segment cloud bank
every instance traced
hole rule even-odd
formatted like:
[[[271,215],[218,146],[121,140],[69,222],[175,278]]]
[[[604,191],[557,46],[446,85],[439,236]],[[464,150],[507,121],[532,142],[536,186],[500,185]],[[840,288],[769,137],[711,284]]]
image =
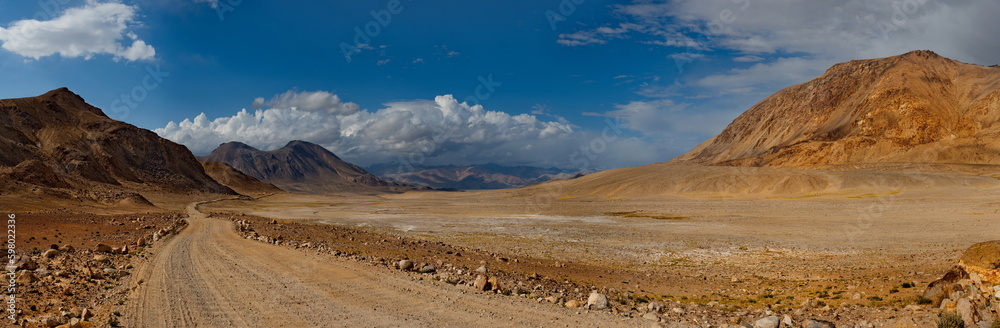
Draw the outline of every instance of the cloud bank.
[[[360,110],[356,104],[342,101],[334,94],[324,91],[289,91],[265,101],[263,97],[254,100],[255,111],[244,109],[229,117],[208,118],[204,113],[178,123],[172,122],[154,131],[163,137],[185,145],[197,154],[206,154],[221,144],[230,141],[240,141],[265,150],[279,148],[291,140],[300,139],[320,144],[344,158],[362,165],[394,162],[432,165],[494,163],[514,165],[554,166],[564,168],[605,168],[644,164],[665,160],[648,151],[649,145],[637,138],[616,137],[596,153],[592,150],[585,155],[581,150],[600,137],[602,131],[588,132],[566,122],[541,121],[537,116],[525,114],[513,115],[459,102],[450,95],[438,96],[433,99],[391,103],[376,111]]]
[[[136,19],[136,7],[114,2],[100,3],[96,0],[88,0],[84,6],[66,9],[60,16],[47,20],[29,19],[12,22],[6,28],[0,27],[0,41],[3,49],[19,55],[37,60],[41,58],[58,54],[63,57],[72,58],[81,57],[89,59],[96,55],[106,54],[112,55],[115,60],[124,59],[132,61],[153,59],[156,53],[153,47],[137,37],[130,29],[140,24]]]

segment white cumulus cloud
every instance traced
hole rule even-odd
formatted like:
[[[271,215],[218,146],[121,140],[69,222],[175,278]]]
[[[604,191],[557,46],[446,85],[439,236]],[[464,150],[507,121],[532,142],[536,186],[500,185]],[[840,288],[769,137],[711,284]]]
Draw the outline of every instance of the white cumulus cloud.
[[[251,111],[244,109],[231,116],[211,118],[204,114],[178,122],[171,122],[155,131],[163,137],[185,145],[197,154],[207,154],[220,144],[231,141],[240,141],[263,150],[277,149],[291,140],[304,140],[320,144],[348,160],[362,165],[393,162],[423,164],[467,164],[490,163],[547,166],[570,168],[586,164],[588,168],[603,168],[645,164],[668,159],[655,153],[636,151],[649,146],[644,141],[619,137],[598,155],[590,154],[586,161],[581,160],[580,147],[601,136],[600,132],[588,133],[566,122],[549,122],[528,114],[513,115],[505,112],[485,110],[481,105],[462,104],[450,95],[438,96],[431,100],[419,100],[390,103],[375,111],[357,110],[357,104],[341,102],[336,95],[326,92],[303,92],[291,91],[275,96],[269,102],[260,97],[253,102],[258,109]],[[348,106],[354,110],[342,110]]]
[[[274,96],[271,100],[266,100],[262,97],[256,98],[253,103],[254,108],[270,107],[273,108],[285,108],[309,111],[324,111],[331,114],[353,114],[359,111],[359,106],[351,102],[342,102],[338,95],[326,91],[304,92],[290,90],[282,94]]]
[[[154,47],[139,39],[134,33],[130,32],[130,28],[140,24],[136,19],[137,7],[115,2],[102,3],[95,0],[89,0],[81,7],[66,9],[60,16],[44,21],[33,19],[21,20],[10,23],[6,28],[0,27],[0,41],[3,49],[25,57],[36,59],[57,54],[68,58],[83,57],[88,60],[95,55],[106,54],[112,55],[116,60],[123,58],[132,61],[153,59],[156,53]]]

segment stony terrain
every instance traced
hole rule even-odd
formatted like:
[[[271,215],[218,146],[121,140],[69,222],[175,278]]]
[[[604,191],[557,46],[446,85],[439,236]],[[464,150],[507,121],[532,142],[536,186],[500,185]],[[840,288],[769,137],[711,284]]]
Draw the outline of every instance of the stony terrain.
[[[524,257],[515,257],[437,242],[385,235],[337,226],[304,224],[237,214],[233,216],[217,214],[213,217],[225,217],[234,222],[241,236],[250,240],[334,256],[390,270],[399,270],[452,285],[456,288],[500,294],[568,308],[579,308],[591,311],[607,311],[618,316],[638,318],[667,327],[769,327],[770,322],[786,327],[812,324],[832,326],[847,323],[862,327],[888,326],[897,327],[922,327],[933,321],[932,314],[923,311],[923,305],[912,304],[886,311],[884,307],[846,306],[832,307],[821,298],[804,300],[798,305],[793,297],[764,296],[760,300],[763,306],[735,304],[730,300],[700,300],[651,294],[636,286],[622,286],[615,280],[643,280],[647,283],[670,283],[634,270],[626,270]],[[915,283],[904,283],[902,288],[922,289]],[[841,293],[831,288],[823,293],[833,293],[835,297]],[[790,306],[782,305],[782,301],[791,302]]]
[[[163,238],[184,228],[185,222],[176,214],[149,213],[130,215],[96,215],[61,213],[29,213],[18,216],[19,254],[15,264],[6,270],[14,269],[17,285],[17,325],[25,327],[111,327],[119,318],[112,310],[113,305],[124,300],[123,284],[134,271],[134,267],[148,256],[150,247]]]

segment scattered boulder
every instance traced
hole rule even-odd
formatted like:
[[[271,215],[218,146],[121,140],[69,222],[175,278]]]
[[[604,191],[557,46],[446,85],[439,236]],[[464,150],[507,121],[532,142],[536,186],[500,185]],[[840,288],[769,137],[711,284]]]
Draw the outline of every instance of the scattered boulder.
[[[30,258],[24,257],[17,266],[18,269],[23,270],[34,270],[38,268],[38,266],[36,262]]]
[[[1000,240],[979,243],[972,246],[964,252],[959,262],[959,266],[963,267],[967,272],[976,273],[983,281],[995,284],[1000,284]]]
[[[485,291],[489,290],[491,286],[490,285],[486,276],[479,274],[473,284],[474,288],[477,290],[481,291]]]
[[[770,316],[763,318],[759,319],[754,323],[753,328],[779,328],[781,319],[777,316]]]
[[[129,250],[128,245],[123,245],[119,250],[118,254],[128,254],[129,252]]]
[[[63,252],[69,253],[75,251],[75,248],[71,245],[68,244],[64,245],[59,249]]]
[[[649,311],[656,312],[662,312],[662,311],[664,307],[661,303],[655,301],[648,303],[646,306]]]
[[[815,319],[806,319],[802,324],[802,328],[834,328],[836,327],[834,323],[827,321]]]
[[[42,253],[42,257],[50,259],[55,257],[60,254],[59,250],[55,249],[49,249]]]
[[[436,267],[432,265],[426,265],[422,267],[421,267],[419,271],[417,272],[422,273],[432,273],[436,271]]]
[[[489,277],[487,281],[489,285],[489,289],[492,290],[498,290],[499,288],[499,284],[497,278],[498,277]]]
[[[413,262],[409,260],[405,259],[400,261],[397,264],[398,268],[402,270],[407,271],[411,270],[414,266]]]
[[[40,322],[43,327],[53,328],[66,323],[66,317],[52,315],[41,318]]]
[[[30,284],[41,280],[31,271],[27,270],[22,270],[17,273],[15,279],[18,284]]]
[[[110,262],[110,258],[108,256],[98,254],[100,255],[96,255],[93,257],[93,261],[101,263],[105,263]]]
[[[608,300],[606,296],[596,291],[592,291],[592,292],[589,296],[588,300],[586,304],[587,308],[597,310],[607,309],[608,305]]]
[[[577,308],[581,306],[582,305],[580,301],[573,299],[575,300],[571,300],[567,301],[564,305],[567,307],[572,308]]]
[[[961,316],[967,327],[977,327],[976,323],[980,320],[980,315],[975,306],[967,297],[963,297],[956,301],[956,305],[955,312],[960,316]]]
[[[94,251],[100,253],[111,253],[114,249],[110,246],[106,245],[102,243],[98,243],[100,244],[97,244]]]
[[[141,237],[139,237],[136,241],[135,245],[141,247],[146,246],[147,244],[147,242],[145,238]]]
[[[488,270],[487,269],[485,266],[480,266],[474,271],[481,274],[486,274]]]

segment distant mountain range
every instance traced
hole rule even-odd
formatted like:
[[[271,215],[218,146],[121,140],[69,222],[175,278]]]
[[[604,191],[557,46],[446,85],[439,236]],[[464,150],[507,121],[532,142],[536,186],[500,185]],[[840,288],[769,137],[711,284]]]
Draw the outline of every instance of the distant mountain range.
[[[368,171],[385,179],[405,184],[440,189],[474,190],[485,189],[497,189],[516,188],[536,183],[557,179],[571,179],[594,172],[592,171],[571,172],[556,168],[545,168],[526,166],[505,166],[494,164],[463,166],[448,165],[444,166],[419,166],[395,164],[391,163],[368,166]]]
[[[225,163],[246,174],[262,181],[267,182],[287,191],[310,193],[352,192],[363,191],[402,191],[415,189],[405,185],[381,179],[367,172],[360,167],[342,160],[333,153],[319,145],[303,141],[296,140],[279,149],[263,151],[240,142],[230,142],[221,145],[209,155],[199,158],[204,161],[213,161]]]

